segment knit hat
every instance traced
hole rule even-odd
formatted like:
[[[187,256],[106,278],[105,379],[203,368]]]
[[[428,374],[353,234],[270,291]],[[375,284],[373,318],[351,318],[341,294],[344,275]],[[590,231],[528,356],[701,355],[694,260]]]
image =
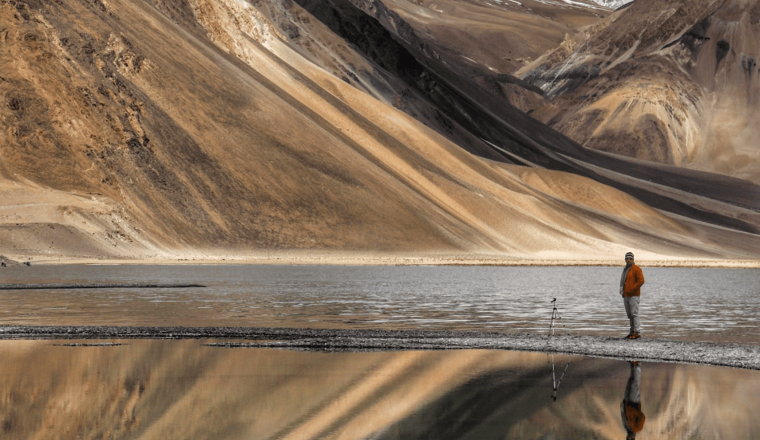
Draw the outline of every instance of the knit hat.
[[[634,259],[634,254],[631,252],[627,252],[625,255],[626,260],[628,258]]]

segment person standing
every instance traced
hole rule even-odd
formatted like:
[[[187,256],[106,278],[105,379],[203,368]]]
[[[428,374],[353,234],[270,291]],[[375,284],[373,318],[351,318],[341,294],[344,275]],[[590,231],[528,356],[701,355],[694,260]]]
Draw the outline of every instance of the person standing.
[[[640,320],[639,316],[640,294],[640,289],[645,281],[641,268],[635,264],[633,252],[626,252],[625,257],[626,266],[623,271],[620,282],[620,293],[624,300],[625,309],[630,322],[630,332],[625,339],[640,339]]]

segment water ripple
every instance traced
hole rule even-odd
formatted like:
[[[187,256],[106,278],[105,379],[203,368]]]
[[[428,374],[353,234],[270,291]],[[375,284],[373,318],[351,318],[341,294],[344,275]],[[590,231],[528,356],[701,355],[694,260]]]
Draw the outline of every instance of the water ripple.
[[[1,271],[0,283],[177,284],[203,284],[207,289],[180,288],[169,291],[155,288],[119,289],[26,290],[1,292],[0,324],[59,325],[126,325],[249,326],[456,330],[548,332],[552,299],[556,297],[562,319],[557,322],[557,331],[570,334],[623,335],[629,328],[618,289],[621,268],[587,267],[367,267],[345,266],[32,266]],[[709,341],[760,344],[760,309],[756,305],[760,274],[758,270],[643,268],[647,281],[643,289],[641,312],[645,336]]]

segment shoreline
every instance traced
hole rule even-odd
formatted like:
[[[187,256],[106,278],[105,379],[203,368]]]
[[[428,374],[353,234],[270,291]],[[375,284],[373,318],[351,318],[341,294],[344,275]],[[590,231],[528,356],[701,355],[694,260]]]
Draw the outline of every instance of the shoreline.
[[[618,267],[624,264],[622,259],[522,258],[504,257],[436,256],[347,255],[294,255],[253,256],[207,256],[191,257],[123,258],[54,258],[34,256],[25,259],[15,256],[14,260],[28,262],[34,265],[280,265],[365,266],[481,266],[510,267]],[[673,258],[643,258],[637,258],[637,264],[643,267],[712,268],[731,269],[760,269],[760,260],[749,259],[741,260]]]
[[[587,336],[556,336],[510,333],[389,330],[359,330],[229,327],[133,327],[99,326],[18,326],[0,325],[0,340],[31,340],[156,339],[221,339],[229,341],[209,343],[205,345],[223,348],[272,348],[329,351],[368,351],[482,349],[539,352],[627,360],[705,365],[760,370],[760,346],[651,339],[627,340],[619,338]]]

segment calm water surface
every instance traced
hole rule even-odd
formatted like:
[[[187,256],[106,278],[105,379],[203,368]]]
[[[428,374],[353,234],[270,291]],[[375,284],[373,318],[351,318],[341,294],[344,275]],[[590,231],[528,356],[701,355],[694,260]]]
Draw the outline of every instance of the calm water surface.
[[[371,267],[349,266],[83,266],[38,266],[0,269],[0,283],[107,283],[122,282],[199,283],[209,287],[202,289],[116,289],[29,291],[0,291],[0,324],[60,325],[237,326],[313,327],[318,328],[361,328],[547,332],[553,298],[557,298],[561,318],[558,329],[561,333],[616,336],[626,334],[628,329],[621,298],[617,294],[621,268],[597,267]],[[760,270],[645,268],[641,312],[645,337],[760,344]]]
[[[204,346],[202,341],[127,341],[120,346],[77,347],[60,345],[62,341],[0,341],[0,427],[3,439],[300,439],[625,439],[627,431],[622,415],[627,405],[636,408],[639,422],[627,425],[642,439],[760,439],[760,418],[755,416],[760,403],[760,372],[670,364],[642,363],[502,351],[472,350],[351,353],[324,353],[253,348],[221,348]]]

